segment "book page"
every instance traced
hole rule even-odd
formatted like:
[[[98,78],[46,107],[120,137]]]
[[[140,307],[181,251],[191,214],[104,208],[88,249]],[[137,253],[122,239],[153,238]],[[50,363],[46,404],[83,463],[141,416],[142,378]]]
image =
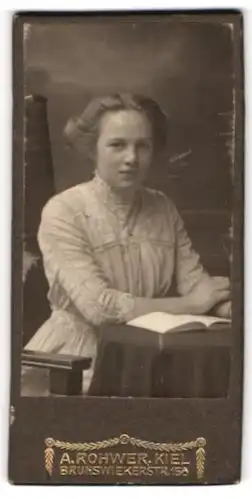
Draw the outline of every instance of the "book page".
[[[220,324],[224,323],[227,324],[231,323],[231,320],[229,319],[219,317],[209,316],[204,315],[200,316],[190,315],[192,316],[187,316],[192,318],[194,322],[196,321],[201,322],[207,327],[209,327],[214,324]]]
[[[189,325],[196,322],[200,323],[206,327],[210,327],[213,323],[229,323],[230,320],[217,317],[213,317],[201,315],[179,315],[169,314],[162,312],[155,312],[134,318],[126,324],[150,330],[161,333],[165,333],[181,326],[185,325]]]

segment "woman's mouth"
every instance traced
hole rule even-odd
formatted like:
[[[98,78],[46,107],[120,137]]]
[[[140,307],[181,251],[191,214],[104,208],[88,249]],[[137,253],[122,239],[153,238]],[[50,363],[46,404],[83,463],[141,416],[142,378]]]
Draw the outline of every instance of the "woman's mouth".
[[[132,169],[128,170],[123,170],[119,171],[119,173],[121,176],[130,177],[135,176],[137,174],[137,170],[135,169]]]

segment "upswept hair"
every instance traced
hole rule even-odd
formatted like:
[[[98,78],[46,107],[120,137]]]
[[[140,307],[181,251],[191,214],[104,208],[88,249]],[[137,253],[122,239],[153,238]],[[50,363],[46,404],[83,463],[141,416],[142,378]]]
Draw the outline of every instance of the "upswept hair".
[[[91,100],[83,112],[78,116],[70,118],[67,123],[64,130],[64,136],[68,145],[86,153],[89,157],[93,158],[95,152],[97,141],[99,137],[99,127],[102,116],[107,112],[126,110],[134,110],[143,113],[151,124],[153,138],[154,154],[162,152],[165,147],[167,139],[167,117],[156,102],[151,98],[135,94],[118,94],[120,93],[102,97],[98,97]]]

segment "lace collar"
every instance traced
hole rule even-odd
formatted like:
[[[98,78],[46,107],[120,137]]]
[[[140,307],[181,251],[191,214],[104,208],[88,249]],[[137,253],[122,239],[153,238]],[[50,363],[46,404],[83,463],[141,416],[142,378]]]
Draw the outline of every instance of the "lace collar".
[[[133,205],[135,200],[139,195],[140,189],[132,193],[131,192],[126,195],[122,195],[121,191],[114,189],[101,178],[96,171],[93,181],[96,190],[101,196],[103,201],[113,206],[123,206],[128,207]]]
[[[93,185],[96,193],[103,204],[120,219],[122,223],[126,223],[128,218],[139,204],[140,198],[139,194],[140,194],[141,189],[139,189],[132,194],[131,192],[126,196],[122,196],[121,192],[117,191],[110,186],[101,178],[96,171],[93,181]]]

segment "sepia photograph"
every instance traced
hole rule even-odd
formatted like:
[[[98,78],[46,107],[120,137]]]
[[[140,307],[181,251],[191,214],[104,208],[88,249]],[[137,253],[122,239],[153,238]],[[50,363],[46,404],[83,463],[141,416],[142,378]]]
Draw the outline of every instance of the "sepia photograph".
[[[9,481],[16,484],[236,484],[240,477],[241,461],[243,362],[243,170],[244,152],[243,23],[241,12],[168,12],[33,14],[17,15],[13,20],[13,165],[12,244],[12,322],[9,454]]]
[[[38,17],[23,26],[24,60],[24,163],[23,300],[21,395],[26,396],[47,396],[60,395],[154,397],[228,397],[230,376],[230,350],[232,339],[231,270],[233,225],[232,184],[234,175],[235,115],[233,24],[226,22],[193,22],[169,18],[88,18],[75,21],[65,19],[48,23]]]

